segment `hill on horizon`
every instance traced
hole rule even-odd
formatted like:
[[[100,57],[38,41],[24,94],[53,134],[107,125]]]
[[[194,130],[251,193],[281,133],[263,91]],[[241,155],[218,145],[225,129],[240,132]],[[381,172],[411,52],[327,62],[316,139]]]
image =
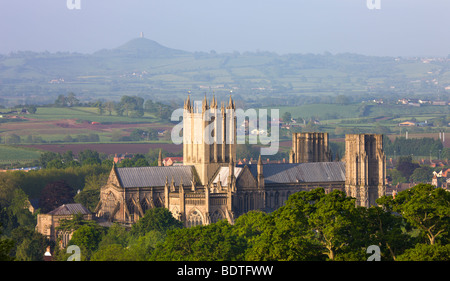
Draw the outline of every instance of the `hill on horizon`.
[[[176,55],[185,54],[189,52],[174,49],[164,46],[153,40],[145,38],[134,38],[120,46],[112,49],[104,49],[93,53],[94,56],[99,55],[106,55],[110,54],[119,55],[146,56],[153,57],[164,57]]]
[[[147,38],[135,38],[115,48],[100,50],[92,54],[33,52],[19,52],[0,56],[0,105],[7,106],[18,104],[48,104],[53,102],[58,95],[74,92],[81,101],[118,100],[124,95],[138,95],[142,97],[164,102],[181,102],[188,91],[201,96],[206,92],[213,92],[218,96],[228,94],[232,91],[241,99],[257,106],[274,105],[299,105],[305,102],[314,103],[333,103],[338,95],[372,99],[382,96],[394,99],[414,95],[430,96],[439,93],[446,93],[445,87],[450,86],[450,59],[436,59],[377,57],[346,53],[342,54],[292,54],[280,55],[270,52],[219,53],[213,52],[191,52],[169,48]]]

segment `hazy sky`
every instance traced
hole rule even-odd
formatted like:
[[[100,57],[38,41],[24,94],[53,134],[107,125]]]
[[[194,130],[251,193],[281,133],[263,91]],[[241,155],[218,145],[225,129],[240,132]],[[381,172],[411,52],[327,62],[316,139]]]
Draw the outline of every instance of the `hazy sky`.
[[[366,0],[158,0],[79,0],[82,9],[68,9],[66,0],[0,0],[0,53],[6,54],[12,51],[24,50],[58,52],[63,51],[90,53],[98,50],[115,48],[138,36],[142,31],[146,37],[172,48],[190,51],[207,51],[214,50],[218,52],[271,51],[281,54],[290,53],[322,53],[326,51],[333,53],[349,52],[372,55],[407,56],[447,56],[450,52],[450,0],[369,0],[381,2],[381,9],[368,9]]]

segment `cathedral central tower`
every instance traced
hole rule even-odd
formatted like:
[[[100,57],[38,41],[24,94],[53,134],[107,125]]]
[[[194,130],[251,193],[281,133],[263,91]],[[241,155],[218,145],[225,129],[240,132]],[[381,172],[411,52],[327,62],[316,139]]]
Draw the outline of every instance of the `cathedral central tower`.
[[[192,103],[189,96],[184,104],[183,125],[183,165],[193,165],[195,168],[202,184],[206,186],[220,166],[227,166],[232,159],[234,163],[236,159],[236,127],[235,104],[230,97],[227,107],[223,102],[219,108],[215,96],[209,105],[205,95],[205,99],[201,103]]]

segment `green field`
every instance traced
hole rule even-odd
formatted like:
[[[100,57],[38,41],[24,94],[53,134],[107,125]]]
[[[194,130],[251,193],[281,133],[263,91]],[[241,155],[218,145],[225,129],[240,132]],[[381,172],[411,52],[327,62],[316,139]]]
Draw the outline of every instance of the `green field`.
[[[30,117],[34,118],[32,119],[50,120],[73,119],[86,120],[93,122],[97,122],[104,123],[102,122],[117,123],[145,123],[154,122],[158,121],[155,116],[151,114],[145,113],[143,117],[137,118],[133,118],[125,116],[118,116],[114,113],[110,116],[108,112],[107,112],[102,115],[98,114],[98,109],[93,107],[39,107],[36,113]]]
[[[38,160],[42,152],[34,149],[28,148],[21,148],[5,145],[0,145],[0,165],[13,164],[17,163],[24,164],[28,164],[36,160]]]

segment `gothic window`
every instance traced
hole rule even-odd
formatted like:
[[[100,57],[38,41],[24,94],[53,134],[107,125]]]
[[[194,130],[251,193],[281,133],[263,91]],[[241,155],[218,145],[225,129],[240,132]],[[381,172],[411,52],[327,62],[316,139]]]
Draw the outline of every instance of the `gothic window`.
[[[279,194],[277,191],[275,194],[275,205],[274,203],[276,209],[277,208],[280,206],[279,203]]]
[[[143,211],[145,215],[145,213],[149,208],[147,201],[147,200],[145,197],[141,202],[142,211]]]
[[[160,197],[162,196],[158,195],[154,203],[154,206],[157,207],[164,207],[164,200]]]
[[[224,219],[223,213],[218,210],[216,210],[211,216],[211,223],[215,223],[223,219]]]
[[[62,247],[66,247],[68,245],[71,238],[71,234],[73,233],[66,231],[62,230],[58,230],[60,231],[57,231],[57,236],[60,240],[60,245],[61,243]]]
[[[106,199],[103,208],[103,216],[108,217],[109,217],[114,210],[114,209],[116,205],[116,200],[114,195],[112,194],[114,193],[109,193],[106,197]]]
[[[274,201],[273,196],[273,192],[270,193],[269,204],[269,208],[274,208],[274,204],[273,203]]]
[[[136,211],[135,206],[135,204],[134,204],[132,199],[128,200],[128,202],[127,207],[130,215],[129,218],[130,221],[134,221]]]
[[[242,215],[243,211],[243,201],[241,196],[239,196],[238,199],[238,203],[239,213],[241,213]]]
[[[191,227],[204,224],[202,218],[200,214],[197,210],[195,210],[190,214],[188,219],[187,222],[187,227]]]
[[[244,213],[248,212],[249,208],[249,197],[247,193],[245,193],[244,198]]]
[[[286,202],[288,200],[290,195],[290,191],[287,191],[286,196]]]

